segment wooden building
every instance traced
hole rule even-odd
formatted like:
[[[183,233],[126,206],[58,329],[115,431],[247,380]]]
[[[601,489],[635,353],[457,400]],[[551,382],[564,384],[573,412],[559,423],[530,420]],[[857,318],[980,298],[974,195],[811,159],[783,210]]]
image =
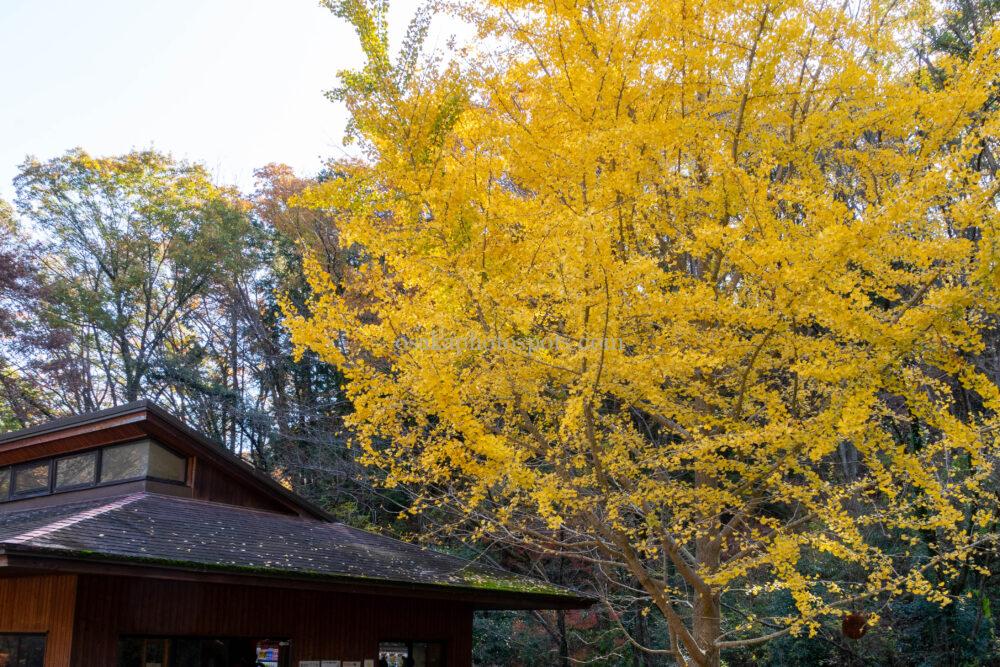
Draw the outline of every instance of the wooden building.
[[[592,602],[582,596],[517,575],[343,525],[147,401],[71,418],[0,436],[0,667],[229,667],[239,665],[274,667],[379,667],[383,665],[470,666],[473,612],[478,609],[581,608]]]

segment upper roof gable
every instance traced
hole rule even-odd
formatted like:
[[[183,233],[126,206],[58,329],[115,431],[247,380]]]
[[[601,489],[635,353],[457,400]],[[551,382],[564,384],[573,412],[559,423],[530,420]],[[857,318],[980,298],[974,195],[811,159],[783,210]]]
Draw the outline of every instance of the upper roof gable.
[[[0,467],[144,438],[152,438],[179,453],[195,459],[203,478],[223,479],[230,486],[249,495],[265,498],[276,507],[287,512],[328,522],[332,518],[320,508],[286,489],[268,476],[150,401],[142,400],[100,411],[62,418],[24,429],[0,435]]]

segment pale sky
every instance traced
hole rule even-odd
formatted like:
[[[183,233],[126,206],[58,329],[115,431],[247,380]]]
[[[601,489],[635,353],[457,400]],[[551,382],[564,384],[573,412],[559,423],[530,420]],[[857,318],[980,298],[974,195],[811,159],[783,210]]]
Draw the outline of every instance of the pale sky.
[[[322,95],[336,84],[336,71],[360,64],[360,51],[353,29],[313,0],[0,0],[0,198],[13,199],[11,180],[27,154],[50,159],[77,145],[98,156],[151,147],[206,165],[219,182],[251,187],[253,169],[269,162],[285,162],[303,174],[315,173],[326,158],[346,154],[341,142],[347,113]],[[391,17],[392,33],[397,44],[418,1],[394,0]],[[429,45],[447,37],[443,31]]]

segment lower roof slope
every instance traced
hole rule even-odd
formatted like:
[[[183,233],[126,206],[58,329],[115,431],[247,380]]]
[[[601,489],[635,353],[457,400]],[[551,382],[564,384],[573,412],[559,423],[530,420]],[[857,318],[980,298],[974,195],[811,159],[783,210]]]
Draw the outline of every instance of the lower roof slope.
[[[491,607],[587,607],[591,601],[570,591],[509,572],[336,523],[313,520],[190,499],[141,492],[134,494],[64,505],[0,513],[0,551],[12,565],[12,556],[29,554],[78,561],[113,563],[141,566],[360,584],[461,593],[474,602],[477,593],[492,598]]]

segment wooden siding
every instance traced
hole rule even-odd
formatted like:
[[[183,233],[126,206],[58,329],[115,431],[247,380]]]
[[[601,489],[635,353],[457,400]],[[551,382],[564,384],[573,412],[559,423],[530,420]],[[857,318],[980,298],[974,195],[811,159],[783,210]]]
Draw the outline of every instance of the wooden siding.
[[[146,636],[254,637],[291,640],[293,666],[299,661],[328,659],[353,660],[376,659],[379,640],[411,640],[442,641],[446,644],[447,667],[470,667],[471,659],[472,607],[459,603],[296,590],[91,575],[80,575],[77,599],[72,667],[115,665],[118,640],[121,635]]]
[[[69,667],[73,636],[75,600],[77,581],[76,575],[54,575],[50,576],[32,576],[8,577],[0,579],[0,633],[39,633],[47,635],[45,659],[45,667]]]
[[[192,496],[196,499],[289,514],[296,514],[291,508],[278,502],[270,495],[262,492],[248,485],[241,483],[204,459],[196,458],[193,462],[191,474],[188,476],[193,478]]]

